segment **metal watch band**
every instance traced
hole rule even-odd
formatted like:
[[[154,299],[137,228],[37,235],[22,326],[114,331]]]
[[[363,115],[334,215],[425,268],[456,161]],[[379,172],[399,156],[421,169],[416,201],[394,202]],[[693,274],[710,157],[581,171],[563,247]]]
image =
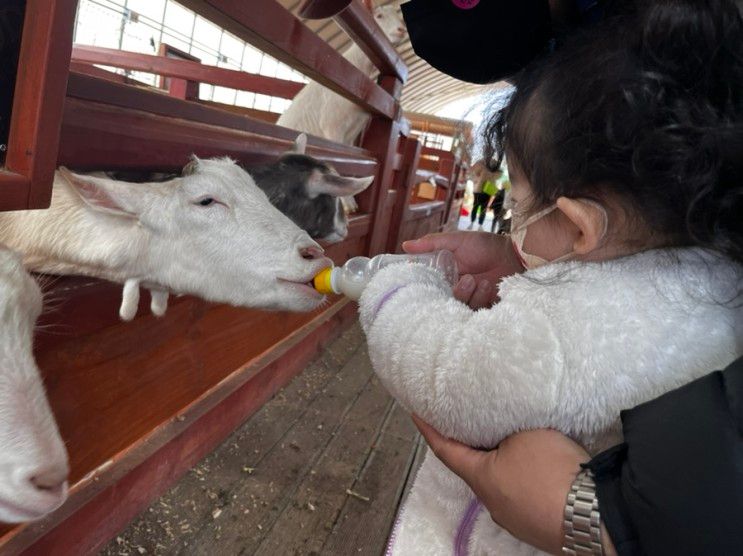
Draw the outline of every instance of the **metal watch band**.
[[[573,556],[603,556],[603,548],[601,542],[600,515],[595,483],[590,470],[583,470],[578,474],[571,487],[567,500],[564,513],[564,527],[565,535],[562,553]]]

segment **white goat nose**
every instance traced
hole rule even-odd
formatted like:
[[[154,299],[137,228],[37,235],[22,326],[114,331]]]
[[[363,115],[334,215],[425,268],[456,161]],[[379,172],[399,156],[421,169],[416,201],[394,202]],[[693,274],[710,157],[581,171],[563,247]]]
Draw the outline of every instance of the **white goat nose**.
[[[324,251],[321,247],[317,246],[310,246],[308,247],[300,248],[299,251],[303,259],[310,260],[318,259],[324,257]]]
[[[33,471],[29,479],[30,483],[38,490],[47,491],[53,491],[61,489],[67,479],[69,471],[67,465],[52,465],[40,468]]]

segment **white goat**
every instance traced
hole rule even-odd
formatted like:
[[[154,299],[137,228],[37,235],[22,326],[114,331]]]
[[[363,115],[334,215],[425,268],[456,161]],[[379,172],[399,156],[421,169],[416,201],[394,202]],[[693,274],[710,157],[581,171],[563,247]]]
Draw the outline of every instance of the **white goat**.
[[[276,122],[279,125],[345,144],[353,144],[368,122],[369,114],[355,104],[316,82],[310,81],[295,97],[292,103]],[[399,43],[406,36],[406,27],[395,4],[374,8],[374,19],[393,44]],[[374,78],[378,72],[375,66],[355,43],[342,54],[346,59],[365,74]]]
[[[273,206],[248,174],[229,159],[201,160],[194,158],[182,176],[166,182],[135,184],[105,178],[74,174],[64,169],[56,172],[50,209],[0,214],[0,240],[23,254],[26,267],[35,271],[57,274],[84,274],[125,284],[120,314],[125,321],[133,318],[137,311],[140,283],[152,292],[151,308],[155,314],[162,315],[166,311],[168,292],[192,294],[208,300],[240,306],[279,310],[309,311],[319,306],[324,298],[307,284],[319,270],[330,265],[318,244]]]
[[[32,340],[35,320],[41,312],[42,296],[35,282],[23,269],[20,256],[0,246],[0,447],[0,522],[19,522],[37,519],[60,506],[66,498],[68,467],[67,454],[48,403],[40,375],[32,354]]]

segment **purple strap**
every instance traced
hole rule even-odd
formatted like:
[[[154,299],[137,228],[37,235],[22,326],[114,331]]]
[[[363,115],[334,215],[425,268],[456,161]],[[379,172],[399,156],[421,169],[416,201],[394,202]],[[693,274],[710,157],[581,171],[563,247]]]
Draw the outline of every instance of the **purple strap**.
[[[396,539],[400,525],[401,511],[397,514],[390,536],[388,540],[387,545],[384,556],[392,556]]]
[[[477,517],[483,506],[478,499],[474,498],[470,503],[465,512],[459,525],[454,542],[454,556],[467,556],[469,549],[469,544]]]
[[[396,287],[384,294],[378,303],[375,309],[373,316],[375,318],[384,305],[400,290],[406,286],[401,285]]]

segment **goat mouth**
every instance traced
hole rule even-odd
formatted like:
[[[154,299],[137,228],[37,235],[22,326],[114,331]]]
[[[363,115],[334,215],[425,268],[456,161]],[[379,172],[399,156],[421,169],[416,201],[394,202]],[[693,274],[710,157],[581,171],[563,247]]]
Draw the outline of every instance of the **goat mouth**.
[[[323,294],[320,294],[314,287],[312,280],[304,282],[300,281],[295,281],[279,278],[278,281],[287,285],[293,288],[318,299],[324,298]]]

